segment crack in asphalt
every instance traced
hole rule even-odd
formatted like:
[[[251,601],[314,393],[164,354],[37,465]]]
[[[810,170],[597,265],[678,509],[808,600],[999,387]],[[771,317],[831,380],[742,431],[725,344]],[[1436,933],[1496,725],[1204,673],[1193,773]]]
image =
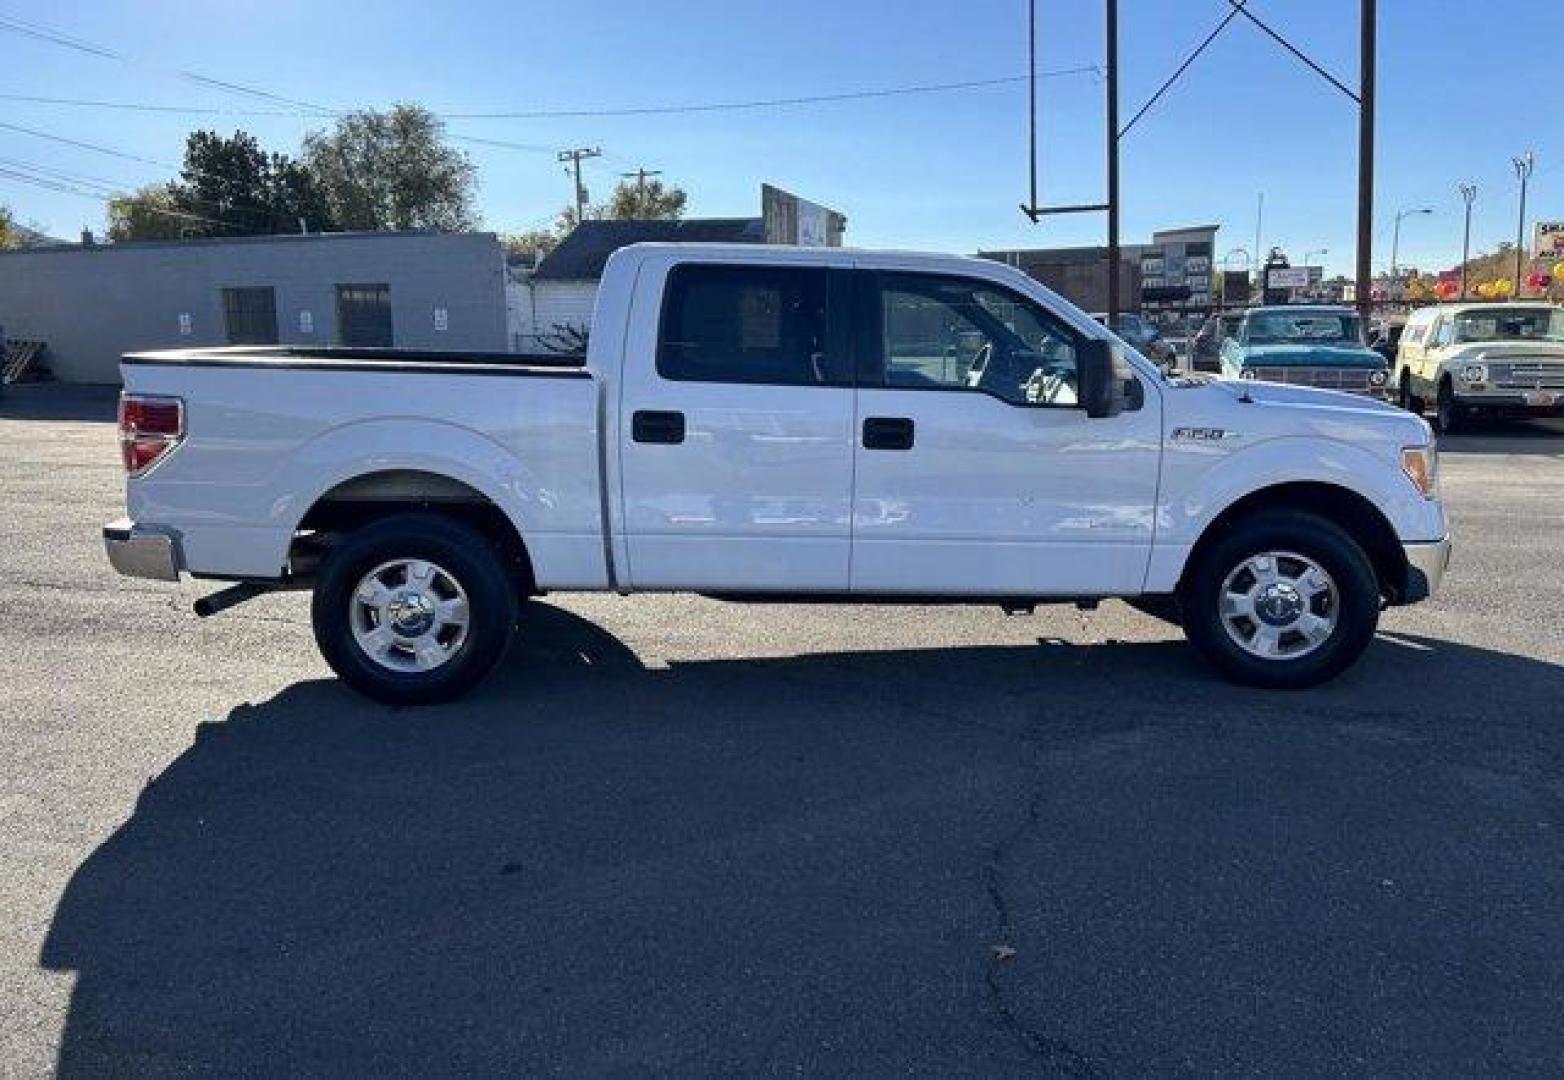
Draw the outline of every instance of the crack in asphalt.
[[[1032,836],[1040,826],[1040,810],[1045,793],[1041,778],[1041,748],[1035,735],[1026,730],[1015,736],[1026,748],[1033,761],[1033,774],[1036,781],[1027,800],[1024,817],[1012,830],[993,845],[983,871],[984,885],[997,919],[996,936],[985,977],[989,1001],[1002,1024],[1040,1064],[1068,1077],[1094,1077],[1099,1075],[1086,1056],[1066,1040],[1051,1036],[1021,1016],[1006,999],[1002,977],[1003,968],[1014,964],[1014,923],[1011,904],[1006,894],[1005,864],[1013,851]]]
[[[1031,1057],[1057,1075],[1090,1079],[1101,1075],[1085,1055],[1066,1040],[1053,1037],[1025,1019],[1006,1000],[1001,978],[1003,968],[1013,963],[1014,924],[1005,890],[1004,865],[1010,854],[1038,830],[1045,791],[1041,779],[1041,746],[1037,735],[1029,728],[1016,730],[979,721],[892,694],[893,702],[906,712],[957,729],[1020,743],[1031,760],[1034,784],[1027,799],[1023,820],[991,847],[983,871],[984,889],[997,917],[997,939],[990,943],[990,957],[985,977],[988,1001],[1003,1028],[1010,1032]],[[848,664],[828,662],[827,667],[843,674],[855,674]],[[881,687],[861,687],[860,694]],[[811,680],[793,678],[795,682],[806,683]]]

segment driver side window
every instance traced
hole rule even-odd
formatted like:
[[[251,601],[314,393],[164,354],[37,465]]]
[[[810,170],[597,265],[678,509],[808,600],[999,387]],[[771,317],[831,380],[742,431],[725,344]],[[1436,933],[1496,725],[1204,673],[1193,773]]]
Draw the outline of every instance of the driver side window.
[[[1078,403],[1074,334],[1029,300],[997,286],[976,280],[913,274],[886,274],[881,277],[882,336],[885,383],[888,388],[967,390],[985,392],[1016,405],[1075,407]]]

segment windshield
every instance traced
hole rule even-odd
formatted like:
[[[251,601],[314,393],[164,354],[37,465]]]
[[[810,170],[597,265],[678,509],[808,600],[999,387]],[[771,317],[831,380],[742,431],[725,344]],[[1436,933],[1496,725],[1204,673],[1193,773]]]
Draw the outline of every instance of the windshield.
[[[1285,312],[1263,312],[1252,314],[1248,321],[1247,343],[1255,345],[1276,344],[1321,344],[1360,345],[1362,341],[1359,318],[1353,314],[1328,312],[1291,313]]]
[[[1117,316],[1115,329],[1122,338],[1137,346],[1146,344],[1158,337],[1158,329],[1151,321],[1140,315],[1131,313]]]
[[[1518,308],[1471,311],[1458,314],[1455,318],[1455,340],[1459,342],[1482,342],[1502,340],[1531,340],[1555,342],[1564,341],[1564,311],[1545,308]]]

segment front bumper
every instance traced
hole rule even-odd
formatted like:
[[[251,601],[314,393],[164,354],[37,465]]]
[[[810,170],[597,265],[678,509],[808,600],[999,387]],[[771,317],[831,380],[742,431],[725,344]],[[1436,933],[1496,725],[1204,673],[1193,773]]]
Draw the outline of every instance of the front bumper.
[[[1513,412],[1529,412],[1547,415],[1564,411],[1564,391],[1545,390],[1495,389],[1479,391],[1457,389],[1453,395],[1455,404],[1461,408]]]
[[[128,518],[122,518],[103,526],[103,536],[108,559],[115,570],[122,575],[168,581],[179,581],[181,558],[177,540],[171,535],[139,526]]]
[[[1450,539],[1448,535],[1439,541],[1427,543],[1403,544],[1407,565],[1407,577],[1402,593],[1401,603],[1414,603],[1428,598],[1439,588],[1449,563],[1452,547]]]

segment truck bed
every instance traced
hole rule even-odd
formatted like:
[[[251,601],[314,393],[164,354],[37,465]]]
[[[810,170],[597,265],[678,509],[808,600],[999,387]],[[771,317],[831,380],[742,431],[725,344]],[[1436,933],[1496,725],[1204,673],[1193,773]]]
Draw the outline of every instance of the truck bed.
[[[127,392],[180,398],[187,431],[183,444],[156,467],[128,483],[128,509],[133,520],[155,521],[178,539],[186,571],[215,577],[272,578],[282,573],[291,540],[311,507],[343,483],[401,483],[421,474],[459,483],[503,510],[526,540],[541,587],[604,587],[607,577],[604,545],[599,387],[579,358],[514,354],[407,350],[240,346],[142,352],[124,356],[122,374]]]

